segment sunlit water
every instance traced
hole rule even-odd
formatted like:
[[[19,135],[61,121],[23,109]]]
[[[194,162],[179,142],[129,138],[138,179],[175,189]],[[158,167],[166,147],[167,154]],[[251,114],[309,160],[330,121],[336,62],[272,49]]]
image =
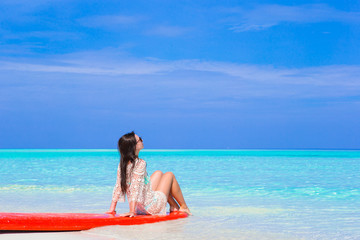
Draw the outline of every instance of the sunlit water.
[[[360,239],[360,151],[311,151],[205,150],[144,150],[139,156],[148,162],[148,173],[158,170],[174,172],[182,188],[186,200],[194,216],[184,219],[152,224],[133,226],[109,226],[76,233],[37,233],[36,237],[48,237],[61,239],[65,236],[70,239],[261,239]],[[0,150],[0,212],[77,212],[100,213],[107,211],[109,207],[119,159],[117,152],[112,150]],[[118,203],[118,212],[128,212],[128,204]],[[10,239],[16,235],[1,234],[0,238]],[[34,234],[22,234],[20,238],[34,237]]]

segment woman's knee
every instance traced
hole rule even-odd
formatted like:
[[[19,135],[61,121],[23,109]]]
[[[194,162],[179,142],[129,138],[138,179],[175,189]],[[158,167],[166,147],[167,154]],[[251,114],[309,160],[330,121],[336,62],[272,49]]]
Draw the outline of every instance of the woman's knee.
[[[166,172],[164,175],[168,177],[175,177],[175,175],[171,172]]]
[[[163,175],[163,172],[159,170],[156,170],[153,174],[159,175]]]
[[[154,179],[161,179],[163,175],[162,171],[158,170],[154,172],[153,172],[151,176],[151,180],[153,181],[155,181],[153,180],[158,181]]]

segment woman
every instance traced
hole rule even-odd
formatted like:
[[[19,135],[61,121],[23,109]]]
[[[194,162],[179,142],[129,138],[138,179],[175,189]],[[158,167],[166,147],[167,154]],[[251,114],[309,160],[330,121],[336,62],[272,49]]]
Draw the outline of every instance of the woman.
[[[169,172],[164,174],[160,171],[155,171],[149,179],[146,170],[146,163],[143,159],[139,159],[138,155],[141,149],[143,149],[143,140],[133,132],[121,136],[118,142],[118,147],[120,154],[120,162],[117,174],[117,181],[113,193],[112,202],[108,214],[114,214],[116,213],[115,209],[118,201],[125,202],[125,193],[128,199],[130,212],[119,215],[122,216],[132,217],[138,214],[143,214],[162,215],[166,214],[166,203],[168,202],[170,206],[170,211],[182,211],[191,214],[189,209],[186,204],[180,187],[173,173]]]

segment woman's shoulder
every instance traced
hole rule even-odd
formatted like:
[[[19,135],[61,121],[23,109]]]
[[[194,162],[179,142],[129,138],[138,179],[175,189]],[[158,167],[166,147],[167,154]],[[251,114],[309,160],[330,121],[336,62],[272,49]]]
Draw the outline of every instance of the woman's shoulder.
[[[146,162],[142,159],[138,158],[135,163],[134,170],[136,172],[141,173],[146,171]]]
[[[137,157],[133,163],[129,162],[128,164],[128,168],[135,167],[141,167],[143,165],[147,166],[146,165],[146,164],[145,160],[138,158]],[[120,167],[120,164],[119,165]]]
[[[146,166],[146,161],[140,158],[137,158],[137,164],[143,164],[141,165],[145,164]]]

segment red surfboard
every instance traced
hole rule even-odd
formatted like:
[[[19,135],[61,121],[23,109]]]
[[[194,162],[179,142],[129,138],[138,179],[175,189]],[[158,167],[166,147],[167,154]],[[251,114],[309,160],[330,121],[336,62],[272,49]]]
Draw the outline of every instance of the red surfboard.
[[[0,213],[0,231],[74,231],[85,230],[97,227],[113,225],[136,225],[177,219],[181,218],[185,218],[189,215],[183,212],[173,212],[167,215],[138,215],[134,217],[121,217],[117,215],[103,214],[75,213]]]

